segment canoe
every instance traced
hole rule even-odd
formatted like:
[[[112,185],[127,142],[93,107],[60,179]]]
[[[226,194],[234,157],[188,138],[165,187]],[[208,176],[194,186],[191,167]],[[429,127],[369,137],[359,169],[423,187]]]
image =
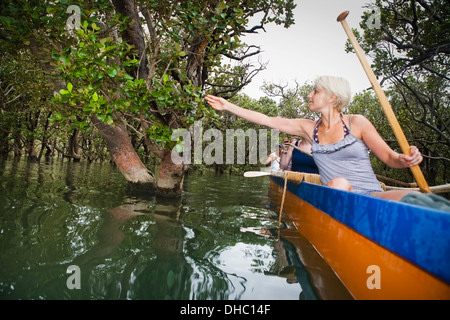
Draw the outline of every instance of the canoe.
[[[450,300],[450,213],[420,206],[382,199],[330,188],[319,184],[304,181],[300,182],[286,180],[286,189],[284,193],[285,181],[282,174],[271,174],[270,197],[274,203],[283,206],[282,211],[298,230],[315,248],[337,275],[354,299],[370,300],[374,299],[395,300]]]

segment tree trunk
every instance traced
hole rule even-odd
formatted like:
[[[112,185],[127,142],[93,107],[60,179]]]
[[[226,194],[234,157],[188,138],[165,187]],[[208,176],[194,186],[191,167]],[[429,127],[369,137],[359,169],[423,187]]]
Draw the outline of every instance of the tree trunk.
[[[5,156],[5,158],[8,154],[10,150],[10,146],[8,141],[8,137],[10,133],[10,126],[3,128],[3,130],[0,130],[0,155]]]
[[[436,159],[439,155],[435,152],[431,151],[430,153],[430,151],[428,152],[431,156],[426,163],[428,165],[427,172],[427,181],[429,185],[436,185],[438,162]]]
[[[140,159],[131,143],[129,136],[123,125],[122,126],[118,124],[112,126],[104,123],[99,120],[93,115],[92,120],[96,128],[97,128],[104,138],[109,151],[116,165],[127,181],[135,185],[144,186],[152,191],[155,189],[155,178],[147,169]]]
[[[24,147],[29,160],[29,161],[33,162],[37,162],[38,161],[37,152],[34,145],[35,141],[34,139],[26,139],[25,144],[24,142]]]
[[[132,76],[143,79],[148,80],[148,62],[145,49],[145,40],[144,33],[142,27],[140,23],[140,18],[138,9],[135,0],[112,0],[112,4],[114,5],[116,12],[129,17],[130,25],[124,30],[121,33],[123,40],[132,45],[137,52],[138,58],[141,62],[138,68],[133,72]]]
[[[69,138],[68,144],[68,148],[67,157],[73,159],[74,162],[78,162],[81,160],[81,156],[79,153],[78,141],[79,133],[79,129],[74,129],[73,133],[72,134]]]
[[[44,150],[46,150],[45,156],[47,161],[53,154],[53,150],[50,147],[48,143],[48,130],[50,122],[49,119],[52,113],[51,110],[46,117],[46,119],[43,130],[41,148],[38,156],[38,160],[39,162],[44,153]]]
[[[157,187],[158,185],[158,191],[165,194],[181,194],[184,180],[184,176],[188,168],[187,165],[173,163],[171,157],[172,150],[168,149],[169,150],[164,150],[159,169],[158,180]]]
[[[203,36],[197,36],[192,43],[190,47],[190,51],[191,53],[188,58],[186,70],[187,76],[192,82],[194,86],[199,87],[203,87],[205,81],[207,76],[207,71],[205,66],[204,68],[204,58],[205,50],[208,44],[207,38]]]

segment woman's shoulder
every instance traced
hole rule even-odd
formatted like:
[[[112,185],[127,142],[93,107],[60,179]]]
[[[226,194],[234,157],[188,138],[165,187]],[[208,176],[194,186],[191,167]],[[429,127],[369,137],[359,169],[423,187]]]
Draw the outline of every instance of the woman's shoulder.
[[[302,138],[311,139],[312,132],[315,124],[315,121],[307,118],[299,118],[297,119],[293,119],[291,120],[295,122],[295,125],[294,125],[296,129],[291,132],[286,132],[288,133],[302,137]]]
[[[296,118],[298,119],[294,119],[292,120],[297,122],[297,123],[307,127],[314,126],[316,122],[316,121],[313,120],[308,118]]]
[[[364,139],[363,137],[367,134],[373,134],[373,130],[377,131],[369,119],[367,119],[364,115],[358,114],[349,114],[347,120],[348,124],[351,120],[350,126],[351,124],[351,131],[354,136],[361,140],[365,140]]]
[[[367,120],[367,119],[364,115],[360,114],[343,114],[345,120],[345,117],[350,118],[352,119],[353,122],[353,119],[365,119]]]
[[[355,125],[357,126],[362,125],[362,126],[366,125],[371,122],[363,115],[359,114],[346,114],[348,115],[344,115],[344,119],[347,120],[348,124],[351,120],[351,126]]]

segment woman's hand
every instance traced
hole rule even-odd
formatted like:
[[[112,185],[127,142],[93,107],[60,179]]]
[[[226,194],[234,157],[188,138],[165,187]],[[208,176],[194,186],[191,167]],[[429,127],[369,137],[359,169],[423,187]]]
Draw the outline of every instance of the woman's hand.
[[[410,146],[410,156],[402,154],[399,155],[399,160],[403,167],[405,167],[405,168],[420,164],[422,162],[423,158],[418,148],[414,146]]]
[[[214,109],[219,111],[223,111],[226,110],[226,106],[230,103],[228,101],[223,98],[211,95],[207,95],[205,98],[208,104]]]

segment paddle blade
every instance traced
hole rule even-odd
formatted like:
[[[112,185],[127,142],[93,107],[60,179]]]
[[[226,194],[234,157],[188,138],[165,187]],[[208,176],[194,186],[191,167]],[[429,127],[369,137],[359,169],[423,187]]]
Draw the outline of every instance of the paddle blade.
[[[271,174],[271,172],[259,171],[248,171],[244,173],[244,177],[253,177],[270,176]]]

